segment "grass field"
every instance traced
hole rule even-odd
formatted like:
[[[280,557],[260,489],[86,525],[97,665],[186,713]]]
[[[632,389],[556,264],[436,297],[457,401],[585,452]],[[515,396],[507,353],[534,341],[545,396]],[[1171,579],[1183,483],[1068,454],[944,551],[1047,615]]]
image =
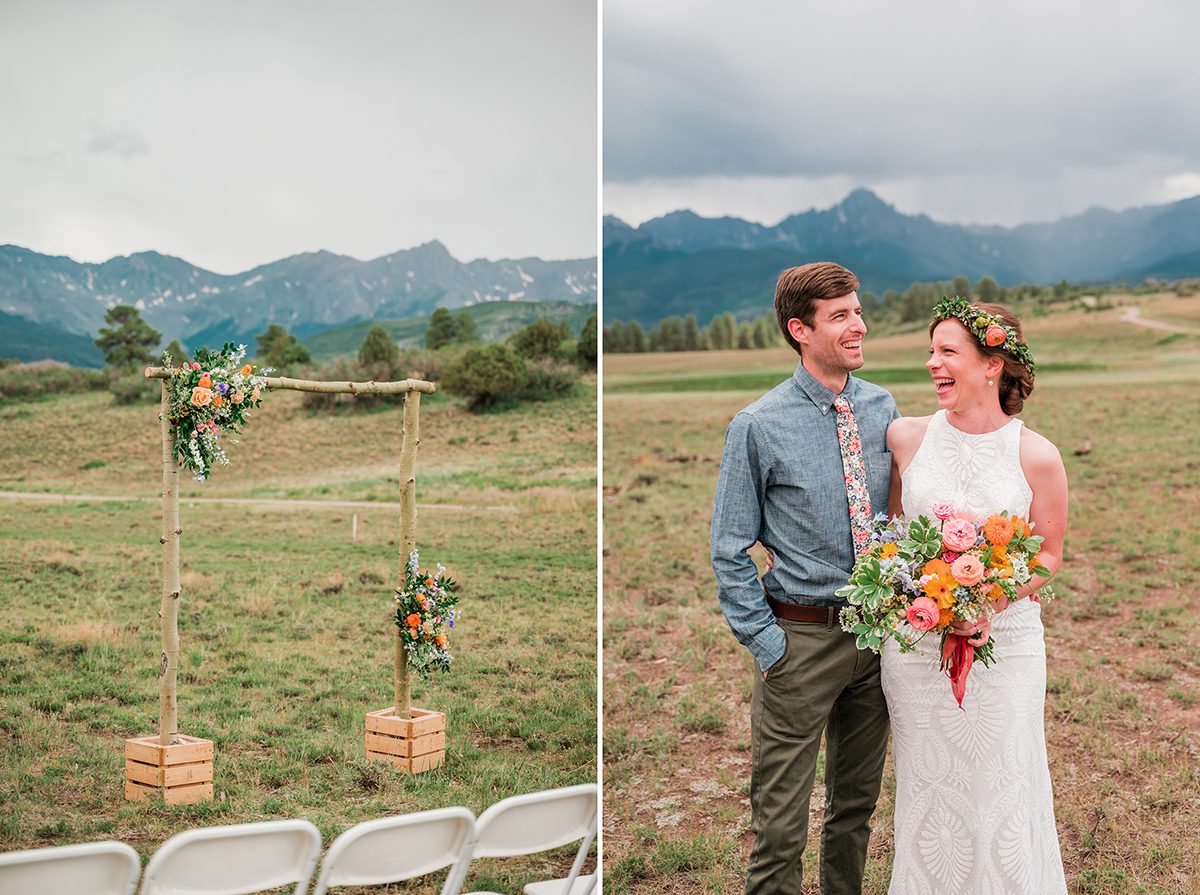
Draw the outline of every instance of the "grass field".
[[[1175,895],[1200,891],[1200,622],[1193,593],[1200,570],[1200,336],[1154,331],[1123,322],[1119,309],[1026,317],[1029,340],[1044,371],[1022,418],[1061,447],[1071,484],[1071,523],[1056,601],[1045,605],[1049,675],[1046,721],[1059,831],[1071,892],[1081,895]],[[605,357],[604,557],[604,726],[606,891],[611,894],[741,893],[749,850],[749,701],[753,659],[732,637],[719,610],[708,558],[708,525],[725,429],[733,414],[761,392],[675,388],[680,383],[775,372],[775,383],[789,376],[796,358],[781,350]],[[890,764],[874,824],[865,892],[884,894],[891,865],[892,785]],[[924,331],[866,342],[867,371],[920,367],[929,344]],[[931,385],[900,379],[890,386],[904,414],[921,415],[937,409]],[[1158,296],[1138,302],[1147,319],[1195,321],[1197,300]],[[816,893],[815,858],[823,793],[817,777],[804,893]],[[1080,457],[1073,452],[1089,438],[1093,449]]]
[[[180,730],[216,740],[216,800],[193,808],[122,802],[123,739],[156,730],[159,638],[161,453],[156,406],[114,407],[102,392],[0,407],[0,490],[68,495],[58,500],[0,502],[0,850],[114,838],[131,843],[145,858],[172,833],[190,827],[292,817],[309,817],[328,843],[349,824],[384,815],[458,804],[478,812],[507,795],[596,780],[596,387],[592,380],[570,399],[477,416],[438,395],[423,401],[417,466],[418,540],[423,564],[444,563],[460,584],[461,622],[452,636],[455,672],[414,686],[414,705],[446,711],[449,729],[446,767],[411,778],[363,759],[363,714],[391,702],[391,589],[397,582],[397,494],[399,407],[366,414],[308,415],[295,393],[272,393],[230,454],[233,465],[183,489]],[[542,857],[480,862],[467,885],[509,891],[540,873],[566,872],[568,849]],[[365,501],[358,507],[188,503],[198,496]],[[121,496],[117,502],[81,502],[73,494]],[[435,893],[431,885],[386,890]]]

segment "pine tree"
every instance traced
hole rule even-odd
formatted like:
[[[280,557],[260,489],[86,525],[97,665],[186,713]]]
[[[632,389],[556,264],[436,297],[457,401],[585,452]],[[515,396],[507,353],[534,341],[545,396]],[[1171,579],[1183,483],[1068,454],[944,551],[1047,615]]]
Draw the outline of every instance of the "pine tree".
[[[396,345],[386,330],[381,325],[374,325],[368,332],[359,350],[358,355],[359,362],[365,366],[384,365],[390,370],[396,366],[399,352]]]
[[[598,320],[596,315],[591,315],[582,326],[576,348],[577,358],[581,365],[589,367],[595,367],[598,353],[597,336]]]
[[[107,310],[104,322],[110,326],[100,329],[95,343],[105,356],[106,365],[114,369],[132,370],[155,363],[154,350],[161,341],[161,334],[142,319],[137,309],[128,305],[119,305]]]
[[[439,307],[432,314],[429,321],[429,325],[424,338],[426,348],[434,350],[453,343],[458,340],[459,327],[452,313],[447,308]]]
[[[189,361],[189,355],[178,340],[174,339],[166,348],[160,358],[163,363],[169,363],[166,359],[169,355],[171,365],[178,367],[182,363]]]
[[[477,331],[477,322],[469,310],[463,309],[454,315],[454,319],[456,327],[456,336],[455,341],[461,343],[471,343],[478,340]]]

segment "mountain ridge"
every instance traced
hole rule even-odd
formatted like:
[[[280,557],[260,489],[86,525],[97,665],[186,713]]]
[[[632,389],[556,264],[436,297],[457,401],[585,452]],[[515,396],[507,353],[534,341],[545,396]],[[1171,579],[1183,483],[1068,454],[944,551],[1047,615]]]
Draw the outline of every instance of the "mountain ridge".
[[[1177,276],[1200,276],[1200,195],[1168,204],[1113,211],[1097,207],[1053,222],[1027,223],[1008,228],[997,225],[964,225],[939,222],[924,214],[906,215],[866,188],[858,188],[832,207],[790,214],[771,227],[731,216],[707,218],[683,208],[633,226],[611,214],[602,219],[605,280],[604,321],[634,320],[650,326],[666,315],[694,313],[702,323],[727,310],[748,314],[770,308],[776,274],[784,268],[817,260],[835,260],[856,271],[864,291],[904,290],[913,283],[989,276],[1002,284],[1071,282],[1137,282],[1166,270]]]

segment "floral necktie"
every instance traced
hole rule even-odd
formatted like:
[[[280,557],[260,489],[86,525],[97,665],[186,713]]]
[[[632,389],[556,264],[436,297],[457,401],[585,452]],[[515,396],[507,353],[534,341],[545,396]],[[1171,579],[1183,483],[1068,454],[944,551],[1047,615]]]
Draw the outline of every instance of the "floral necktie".
[[[849,404],[844,396],[838,395],[832,403],[837,413],[836,418],[837,432],[847,492],[851,527],[856,555],[862,553],[868,544],[872,517],[872,511],[867,479],[867,475],[857,423]]]

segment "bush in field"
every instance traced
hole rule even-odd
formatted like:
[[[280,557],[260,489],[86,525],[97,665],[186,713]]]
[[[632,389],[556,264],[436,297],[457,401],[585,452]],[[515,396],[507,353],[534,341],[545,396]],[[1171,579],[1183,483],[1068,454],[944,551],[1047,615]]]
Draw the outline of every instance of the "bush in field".
[[[15,362],[0,368],[0,401],[34,400],[51,395],[92,391],[107,388],[109,380],[105,371],[83,368],[78,368],[56,361],[45,360],[27,363]]]
[[[562,343],[571,339],[571,333],[566,323],[552,323],[547,317],[543,316],[536,321],[518,330],[508,337],[508,344],[520,355],[528,359],[551,358],[560,358]]]
[[[161,400],[162,388],[162,380],[154,379],[147,379],[142,373],[120,374],[114,373],[110,374],[109,389],[113,396],[115,403],[121,405],[135,404],[141,402],[156,402]]]
[[[443,371],[441,385],[451,394],[466,398],[471,409],[479,409],[491,406],[506,398],[515,398],[530,379],[524,362],[512,349],[504,345],[493,344],[469,349]]]
[[[293,335],[289,334],[285,328],[272,322],[264,332],[255,336],[257,344],[256,355],[261,365],[274,369],[277,375],[290,375],[299,365],[311,363],[311,357],[307,348]]]
[[[549,359],[543,359],[530,362],[527,366],[528,381],[515,396],[521,400],[538,401],[552,400],[571,393],[579,381],[579,371],[576,366],[559,362]]]

